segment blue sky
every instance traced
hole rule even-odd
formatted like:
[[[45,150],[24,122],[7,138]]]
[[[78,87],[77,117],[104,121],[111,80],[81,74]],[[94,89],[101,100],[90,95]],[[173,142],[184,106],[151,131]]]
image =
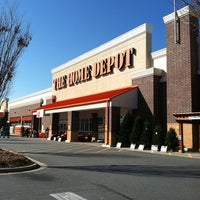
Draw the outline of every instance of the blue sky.
[[[138,26],[144,23],[152,24],[153,28],[153,34],[152,38],[153,52],[166,47],[165,25],[162,18],[173,11],[173,0],[87,0],[15,0],[18,4],[19,10],[23,16],[23,20],[31,25],[32,40],[28,48],[24,52],[18,63],[16,74],[9,95],[10,100],[22,97],[50,87],[52,82],[51,69],[52,69],[90,50]],[[10,2],[14,0],[7,0]]]

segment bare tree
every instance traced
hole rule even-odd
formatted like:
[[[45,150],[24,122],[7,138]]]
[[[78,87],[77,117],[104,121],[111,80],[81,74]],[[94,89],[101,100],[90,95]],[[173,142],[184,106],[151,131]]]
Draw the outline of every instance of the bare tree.
[[[186,5],[190,5],[193,9],[194,7],[194,11],[197,16],[200,17],[200,0],[182,0],[183,4]]]
[[[184,6],[191,6],[189,7],[193,8],[193,12],[199,19],[200,17],[200,0],[169,0],[170,2],[171,3],[176,5],[174,5],[176,9],[179,9],[183,7]],[[198,27],[194,28],[196,29],[200,29],[200,28],[199,24]]]
[[[182,0],[182,2],[186,5],[191,5],[193,7],[200,7],[200,0]]]
[[[7,94],[9,90],[10,86],[10,85],[15,74],[17,62],[22,53],[24,49],[24,48],[28,47],[29,43],[31,40],[31,35],[29,29],[29,25],[24,25],[22,19],[23,18],[19,16],[17,12],[17,7],[18,6],[14,5],[11,6],[7,4],[5,5],[0,5],[0,100],[2,100]]]

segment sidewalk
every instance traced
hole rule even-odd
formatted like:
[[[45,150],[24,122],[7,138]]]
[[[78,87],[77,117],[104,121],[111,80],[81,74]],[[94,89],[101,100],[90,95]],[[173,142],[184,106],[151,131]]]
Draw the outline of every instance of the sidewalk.
[[[170,155],[171,156],[177,156],[181,157],[188,158],[200,159],[200,152],[187,152],[183,153],[175,152],[167,152],[166,154]]]
[[[159,152],[158,145],[153,145],[151,146],[151,150],[145,150],[144,147],[146,146],[141,144],[137,147],[139,148],[136,148],[136,144],[132,144],[131,143],[130,148],[121,148],[121,142],[118,142],[114,148],[119,149],[119,151],[121,151],[125,150],[139,152],[157,154],[161,155],[174,156],[186,158],[189,158],[200,159],[200,152],[185,151],[184,153],[178,152],[167,151],[167,146],[161,146],[161,148]],[[105,145],[101,145],[105,147],[107,146]]]
[[[146,150],[141,151],[136,149],[137,150],[132,150],[128,148],[126,148],[126,150],[138,152],[148,153],[155,154],[163,155],[168,156],[175,156],[184,158],[199,159],[200,159],[200,152],[186,152],[182,153],[178,152],[162,152],[158,151]],[[123,149],[122,147],[121,149]]]

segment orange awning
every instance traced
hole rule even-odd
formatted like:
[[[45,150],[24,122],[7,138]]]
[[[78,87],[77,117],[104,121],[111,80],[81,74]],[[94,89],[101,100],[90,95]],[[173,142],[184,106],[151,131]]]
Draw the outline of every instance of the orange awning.
[[[98,103],[109,101],[113,98],[137,88],[139,86],[135,85],[133,86],[131,86],[119,89],[94,94],[80,97],[69,99],[48,104],[38,108],[35,110],[33,111],[40,110],[50,110],[64,108],[75,106],[85,105],[89,104]]]
[[[23,116],[22,119],[22,121],[32,121],[32,116]]]
[[[21,117],[11,117],[9,121],[12,122],[20,122],[21,121]]]

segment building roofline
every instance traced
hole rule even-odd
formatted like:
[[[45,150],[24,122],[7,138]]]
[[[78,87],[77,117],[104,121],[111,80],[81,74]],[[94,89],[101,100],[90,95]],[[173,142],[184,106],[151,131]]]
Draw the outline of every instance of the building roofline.
[[[102,52],[119,44],[137,36],[146,32],[148,33],[152,33],[152,26],[148,24],[145,23],[145,24],[139,26],[117,37],[87,52],[65,63],[51,70],[52,75],[53,74],[58,72],[64,69],[82,61]]]
[[[157,51],[155,51],[151,53],[152,59],[158,58],[161,57],[166,56],[166,50],[168,49],[164,48],[162,49],[161,49]]]
[[[51,92],[50,93],[52,92],[52,88],[51,87],[43,90],[41,90],[40,91],[24,96],[19,98],[9,101],[9,104],[24,100],[30,98],[41,95],[45,93]]]
[[[189,14],[198,18],[197,14],[196,14],[194,9],[190,6],[185,6],[184,8],[177,10],[177,15],[178,17],[182,17],[188,14]],[[171,22],[174,21],[175,15],[174,11],[173,13],[170,14],[164,17],[163,18],[164,23],[166,24]]]

